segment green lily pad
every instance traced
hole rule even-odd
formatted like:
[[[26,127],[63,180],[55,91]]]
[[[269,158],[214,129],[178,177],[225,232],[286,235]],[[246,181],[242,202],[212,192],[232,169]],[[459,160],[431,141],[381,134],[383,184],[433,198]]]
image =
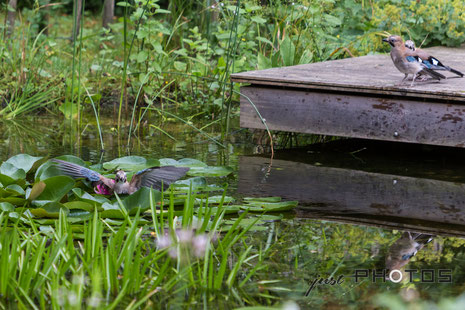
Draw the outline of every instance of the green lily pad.
[[[152,167],[161,165],[159,161],[154,159],[145,159],[144,157],[136,156],[127,156],[112,160],[103,164],[103,168],[110,170],[120,169],[130,171],[134,171],[141,170]]]
[[[196,199],[196,203],[199,204],[203,200],[204,205],[208,199],[208,201],[209,204],[218,204],[221,202],[222,198],[221,194],[217,196],[211,196],[207,198],[203,199],[199,199],[199,198]],[[223,203],[226,204],[234,202],[235,200],[234,198],[229,196],[225,196],[224,199]]]
[[[118,205],[109,203],[105,203],[103,204],[102,205],[102,211],[100,212],[100,216],[104,218],[114,218],[123,219],[125,218]]]
[[[281,197],[246,197],[242,199],[246,202],[279,202],[281,201]]]
[[[33,166],[38,160],[42,159],[42,157],[36,157],[26,154],[19,154],[9,158],[5,163],[8,163],[12,165],[18,169],[21,169],[27,173]]]
[[[16,167],[12,164],[7,162],[3,162],[0,167],[0,174],[6,175],[15,180],[21,179],[25,179],[26,178],[26,174],[25,170]]]
[[[203,162],[196,159],[188,158],[182,158],[184,159],[177,160],[170,158],[164,158],[159,160],[161,166],[170,166],[191,167],[208,167],[206,166],[208,165]]]
[[[0,202],[7,202],[17,206],[21,206],[25,204],[27,200],[23,198],[19,197],[10,197],[12,196],[8,197],[0,198]]]
[[[33,209],[29,209],[30,212],[35,216],[41,218],[58,218],[60,213],[60,211],[65,213],[67,214],[69,213],[69,209],[64,206],[63,204],[56,202],[50,202],[40,207]]]
[[[70,210],[78,209],[81,210],[89,212],[93,212],[95,209],[94,205],[90,203],[82,201],[70,201],[72,202],[67,202],[63,204],[66,207]]]
[[[11,184],[6,187],[7,192],[8,192],[12,195],[16,196],[23,195],[24,197],[25,193],[25,192],[22,187],[17,184]]]
[[[33,204],[38,205],[43,205],[49,202],[55,201],[55,202],[59,201],[74,187],[75,181],[71,177],[65,176],[56,176],[43,180],[46,186],[42,192],[37,198],[37,199],[33,201]]]
[[[0,183],[4,184],[3,185],[3,186],[7,186],[7,185],[15,183],[15,179],[14,179],[11,177],[7,175],[1,174],[0,172]]]
[[[233,171],[233,169],[229,167],[221,166],[208,166],[206,167],[192,167],[187,173],[187,175],[192,176],[217,177],[220,177],[230,175]]]
[[[240,205],[233,205],[229,206],[225,206],[221,207],[222,212],[224,209],[225,214],[236,214],[240,211],[241,207]],[[203,207],[202,213],[203,211],[203,213],[207,212],[207,208],[211,210],[211,213],[209,214],[213,215],[217,213],[219,208],[220,207]],[[195,208],[194,212],[198,213],[200,210],[200,208]]]
[[[178,161],[178,165],[184,167],[207,167],[208,165],[203,162],[196,159],[188,158],[183,158]]]
[[[243,206],[242,205],[242,209],[251,211],[252,212],[277,212],[288,211],[293,209],[297,206],[298,202],[299,201],[286,201],[284,202],[278,202],[274,203],[262,202],[264,203],[257,202],[253,202],[247,205]]]
[[[90,194],[86,192],[80,188],[73,188],[72,191],[75,195],[77,197],[81,200],[90,203],[96,203],[100,205],[104,203],[110,203],[110,200],[103,196],[95,195],[95,196]]]
[[[180,180],[176,182],[172,185],[175,188],[186,188],[188,189],[191,185],[192,187],[193,188],[199,188],[207,186],[207,182],[205,178],[203,177],[194,177],[184,180]]]
[[[121,201],[123,206],[127,211],[129,215],[135,215],[139,209],[141,213],[150,208],[150,192],[152,192],[153,205],[156,205],[161,199],[161,194],[159,191],[151,189],[146,187],[142,187],[136,192],[128,196]],[[106,203],[102,204],[102,209],[101,216],[111,218],[125,218],[120,209],[119,202],[117,201],[112,204]]]
[[[90,219],[93,217],[93,213],[91,212],[80,209],[71,209],[69,212],[67,219],[68,219],[68,222],[75,223],[82,222]]]
[[[10,203],[6,202],[0,202],[0,211],[4,211],[9,212],[14,211],[15,207],[15,206]]]

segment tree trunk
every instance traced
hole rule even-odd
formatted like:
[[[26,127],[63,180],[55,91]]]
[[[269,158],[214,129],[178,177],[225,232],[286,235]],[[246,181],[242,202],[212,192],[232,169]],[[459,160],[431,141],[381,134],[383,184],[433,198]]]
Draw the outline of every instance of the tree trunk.
[[[7,35],[9,38],[14,31],[15,20],[16,14],[17,4],[17,0],[9,0],[8,6],[9,8],[7,15]],[[15,11],[10,11],[10,9],[12,9]]]
[[[75,28],[73,28],[73,32],[71,36],[71,39],[74,40],[79,34],[81,21],[82,5],[82,0],[74,0],[74,6],[75,12],[74,10],[75,16]]]
[[[105,0],[104,5],[103,12],[102,23],[103,27],[108,29],[109,24],[111,23],[114,17],[114,0]]]

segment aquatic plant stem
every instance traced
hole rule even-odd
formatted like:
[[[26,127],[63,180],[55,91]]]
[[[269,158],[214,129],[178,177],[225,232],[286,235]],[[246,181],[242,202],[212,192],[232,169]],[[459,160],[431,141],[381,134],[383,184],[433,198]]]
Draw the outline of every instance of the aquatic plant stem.
[[[95,104],[87,88],[86,88],[84,84],[83,86],[87,94],[93,108],[97,124],[101,146],[101,149],[103,152],[104,148],[104,144],[103,139],[102,132],[99,120],[99,116],[96,109]]]
[[[233,90],[233,92],[234,92],[245,98],[250,104],[253,107],[261,121],[265,127],[270,139],[271,155],[271,159],[275,158],[274,157],[274,151],[273,140],[271,132],[268,127],[267,122],[266,124],[266,119],[263,118],[260,113],[256,106],[251,100],[249,97],[237,91]]]

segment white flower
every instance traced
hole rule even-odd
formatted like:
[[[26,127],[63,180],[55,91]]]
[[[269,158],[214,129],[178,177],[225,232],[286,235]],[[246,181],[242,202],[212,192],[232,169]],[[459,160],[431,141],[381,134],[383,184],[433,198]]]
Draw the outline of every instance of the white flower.
[[[194,234],[192,230],[181,230],[177,232],[177,234],[179,242],[183,243],[187,243],[191,242],[192,239]]]
[[[208,237],[205,235],[197,235],[199,236],[195,236],[192,240],[193,252],[196,257],[200,257],[204,256],[207,245],[209,241]]]
[[[160,236],[157,240],[157,245],[160,249],[164,249],[170,247],[172,243],[170,236],[166,235],[162,235],[164,236]]]

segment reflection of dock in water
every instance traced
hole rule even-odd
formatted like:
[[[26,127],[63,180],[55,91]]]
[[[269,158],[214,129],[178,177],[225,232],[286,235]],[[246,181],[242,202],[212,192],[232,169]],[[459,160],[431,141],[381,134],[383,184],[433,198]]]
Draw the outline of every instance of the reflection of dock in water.
[[[465,158],[464,153],[448,155],[451,150],[439,148],[440,157],[430,153],[415,162],[415,154],[404,158],[402,152],[377,150],[378,154],[375,159],[362,157],[362,152],[357,154],[361,158],[355,158],[348,153],[339,153],[337,162],[324,159],[334,156],[321,153],[307,155],[304,162],[299,162],[274,158],[271,168],[269,168],[270,158],[258,157],[241,157],[239,167],[239,193],[248,196],[279,196],[287,200],[299,200],[300,206],[296,211],[298,217],[328,220],[437,234],[465,236],[465,180],[460,169]],[[379,173],[369,162],[384,162]],[[397,154],[394,159],[390,158],[389,151]],[[377,148],[376,144],[368,144],[370,149]]]

